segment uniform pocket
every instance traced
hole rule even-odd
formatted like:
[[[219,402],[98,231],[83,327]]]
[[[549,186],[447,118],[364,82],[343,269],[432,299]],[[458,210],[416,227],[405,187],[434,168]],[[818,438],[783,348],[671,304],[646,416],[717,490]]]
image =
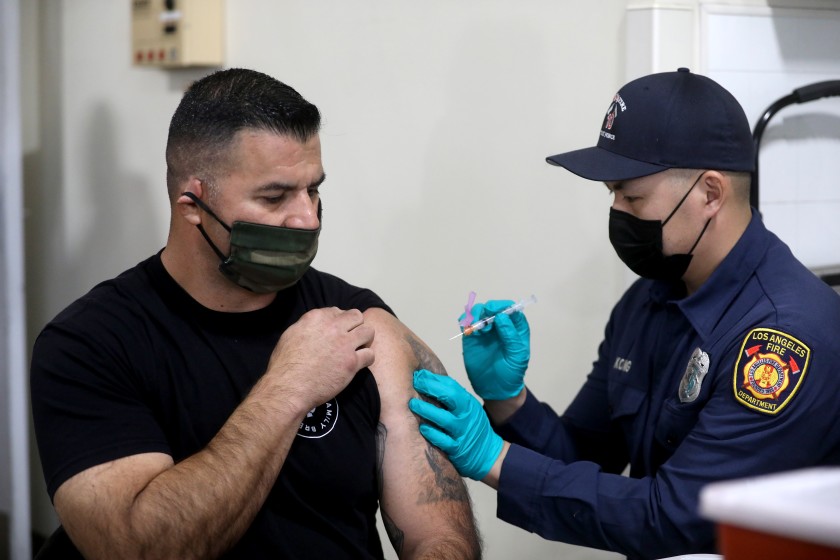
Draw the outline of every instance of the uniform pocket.
[[[664,448],[673,452],[682,442],[694,426],[705,403],[697,401],[689,403],[682,403],[675,399],[666,401],[660,414],[655,431],[655,440]]]
[[[645,392],[637,388],[630,385],[617,383],[610,383],[608,388],[609,411],[611,420],[615,420],[631,416],[635,416],[639,411],[646,396]]]

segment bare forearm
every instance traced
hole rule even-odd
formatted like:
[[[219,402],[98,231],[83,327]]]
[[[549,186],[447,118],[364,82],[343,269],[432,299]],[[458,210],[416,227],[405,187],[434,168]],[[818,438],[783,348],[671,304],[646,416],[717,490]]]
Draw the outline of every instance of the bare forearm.
[[[393,524],[388,527],[389,537],[402,560],[433,560],[437,559],[454,560],[469,560],[481,558],[481,541],[473,517],[466,489],[463,486],[456,500],[430,507],[435,513],[423,513],[427,515],[435,515],[446,520],[445,523],[432,523],[436,526],[422,538],[418,539],[414,529],[406,527],[409,536],[398,544],[394,538],[397,528]],[[399,534],[403,535],[402,531],[398,530]]]
[[[480,545],[477,540],[471,540],[463,536],[455,535],[441,537],[432,542],[428,543],[423,546],[413,554],[404,558],[414,560],[479,560],[482,556]]]
[[[395,470],[400,471],[401,496],[396,503],[392,497],[383,496],[382,515],[390,540],[401,559],[472,559],[481,557],[481,543],[475,523],[468,491],[463,480],[440,451],[424,441],[425,447],[422,454],[403,450],[395,455],[391,449],[385,452],[393,468],[395,460],[401,464]],[[416,433],[416,421],[412,416],[406,424],[415,428],[399,437],[399,426],[396,442],[391,445],[398,447]],[[380,450],[387,445],[388,429],[380,424]],[[380,481],[386,473],[380,472]],[[414,456],[413,460],[405,459]]]
[[[403,525],[390,521],[389,534],[401,559],[473,559],[481,557],[481,543],[473,515],[470,498],[465,483],[437,449],[429,445],[424,454],[429,467],[425,474],[419,477],[424,481],[412,503],[417,508],[416,517],[404,518]],[[396,534],[402,535],[401,546],[397,546]],[[383,519],[386,513],[383,507]]]
[[[298,425],[303,414],[271,404],[257,388],[237,410],[204,450],[163,472],[149,483],[136,498],[130,509],[128,526],[132,549],[142,558],[212,558],[218,556],[237,542],[250,525],[274,483],[286,457]]]

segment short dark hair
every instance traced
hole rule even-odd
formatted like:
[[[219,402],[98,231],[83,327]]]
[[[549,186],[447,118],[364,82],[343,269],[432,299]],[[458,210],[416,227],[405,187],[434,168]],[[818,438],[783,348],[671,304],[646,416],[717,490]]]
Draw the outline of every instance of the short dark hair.
[[[739,202],[749,204],[749,199],[751,179],[751,173],[746,171],[737,171],[715,170],[730,177],[733,190],[736,198]],[[690,181],[695,179],[706,170],[701,169],[685,168],[671,168],[670,171],[678,181]],[[680,182],[677,186],[682,186]]]
[[[320,114],[316,106],[308,102],[293,88],[265,74],[249,69],[236,68],[217,71],[195,82],[188,88],[171,119],[166,150],[167,182],[170,198],[174,200],[178,185],[194,173],[212,184],[217,174],[229,163],[226,155],[238,131],[250,129],[271,132],[305,142],[318,133],[320,126]]]

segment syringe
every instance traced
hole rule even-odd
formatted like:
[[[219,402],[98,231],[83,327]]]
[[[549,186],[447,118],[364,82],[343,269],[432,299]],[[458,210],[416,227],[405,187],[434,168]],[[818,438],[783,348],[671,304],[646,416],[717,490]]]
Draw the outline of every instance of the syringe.
[[[505,314],[509,315],[517,311],[521,311],[525,307],[533,303],[536,303],[537,299],[535,295],[531,295],[531,296],[509,306],[493,316],[486,317],[468,326],[460,333],[459,333],[448,340],[453,340],[463,335],[468,336],[474,332],[481,329],[485,326],[493,323],[497,314]]]

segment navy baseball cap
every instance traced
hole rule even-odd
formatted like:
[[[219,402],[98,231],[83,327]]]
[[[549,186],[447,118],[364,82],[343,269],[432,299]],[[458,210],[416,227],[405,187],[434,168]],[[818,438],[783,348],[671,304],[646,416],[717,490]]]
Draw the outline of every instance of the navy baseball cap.
[[[649,175],[672,168],[687,168],[753,172],[755,168],[755,148],[749,123],[742,107],[730,92],[706,76],[691,73],[686,67],[676,71],[648,75],[629,82],[615,95],[607,111],[596,146],[547,157],[548,162],[566,169],[584,178],[596,181],[620,181]]]

